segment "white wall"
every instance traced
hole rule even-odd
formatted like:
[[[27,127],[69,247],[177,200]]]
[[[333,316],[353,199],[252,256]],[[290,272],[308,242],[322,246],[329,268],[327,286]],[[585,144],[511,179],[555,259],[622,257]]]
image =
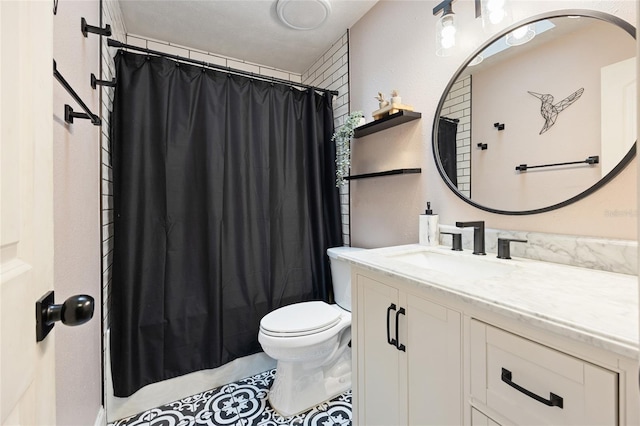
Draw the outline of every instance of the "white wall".
[[[101,345],[100,290],[100,128],[91,124],[89,120],[76,119],[72,125],[64,123],[64,105],[68,104],[77,112],[83,111],[58,82],[54,82],[53,106],[54,200],[54,281],[56,303],[61,303],[70,296],[77,294],[88,294],[96,300],[95,317],[86,324],[76,327],[63,326],[60,322],[56,327],[56,385],[57,425],[94,425],[101,408]],[[93,113],[99,114],[99,92],[90,87],[90,74],[100,75],[100,41],[98,35],[90,34],[86,39],[80,31],[81,16],[86,18],[88,24],[98,26],[100,21],[100,1],[80,1],[60,0],[54,22],[54,58],[61,73]],[[48,68],[52,64],[40,64]]]
[[[418,214],[423,211],[427,200],[432,201],[432,208],[440,215],[440,223],[451,224],[460,220],[485,220],[486,227],[636,240],[637,221],[636,160],[603,189],[585,199],[564,208],[547,213],[525,216],[510,216],[493,214],[475,208],[462,201],[444,184],[435,166],[431,145],[431,133],[434,115],[442,92],[460,65],[474,50],[491,37],[483,32],[480,20],[475,18],[473,1],[459,0],[453,3],[461,34],[458,54],[442,59],[435,55],[435,23],[438,18],[431,13],[438,1],[381,1],[350,30],[350,52],[351,110],[364,110],[367,115],[378,107],[373,97],[379,91],[388,92],[393,88],[399,89],[404,102],[422,113],[423,118],[370,136],[353,146],[353,173],[361,173],[404,167],[422,167],[422,174],[361,180],[352,184],[352,205],[351,228],[353,245],[372,247],[416,242],[418,238]],[[563,9],[591,9],[606,12],[633,23],[636,19],[635,2],[615,0],[597,1],[549,1],[521,0],[512,2],[514,19],[518,21],[548,11]]]

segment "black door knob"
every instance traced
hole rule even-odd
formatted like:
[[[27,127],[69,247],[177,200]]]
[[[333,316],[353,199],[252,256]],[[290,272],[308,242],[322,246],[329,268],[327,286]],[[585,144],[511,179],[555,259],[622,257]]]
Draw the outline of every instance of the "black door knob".
[[[77,295],[69,297],[63,304],[54,304],[54,291],[49,291],[40,299],[36,303],[36,339],[38,342],[43,340],[53,327],[56,321],[60,321],[64,324],[70,326],[75,326],[83,324],[89,321],[93,316],[95,305],[94,298],[88,295]]]
[[[77,295],[69,297],[62,305],[50,305],[47,310],[47,323],[51,324],[59,320],[64,324],[70,326],[75,326],[83,324],[87,322],[93,317],[94,309],[94,298],[87,295]]]

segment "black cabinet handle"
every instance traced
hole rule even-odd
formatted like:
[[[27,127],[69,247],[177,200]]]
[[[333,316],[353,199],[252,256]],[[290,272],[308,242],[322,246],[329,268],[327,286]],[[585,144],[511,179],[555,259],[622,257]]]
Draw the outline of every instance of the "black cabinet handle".
[[[396,344],[396,348],[401,351],[406,351],[406,347],[404,344],[400,344],[399,339],[399,315],[406,315],[405,310],[405,309],[401,307],[397,312],[396,315],[396,319],[395,332],[397,341]]]
[[[394,312],[396,309],[396,305],[392,303],[387,309],[387,318],[386,316],[387,324],[387,340],[388,344],[392,345],[397,347],[396,339],[391,339],[390,332],[390,313],[393,309]],[[396,337],[397,335],[397,327],[396,329]]]
[[[502,367],[502,372],[501,377],[502,381],[515,389],[536,400],[548,406],[556,406],[563,410],[563,398],[555,394],[550,392],[550,399],[546,399],[528,390],[517,384],[512,381],[512,373],[508,370]]]

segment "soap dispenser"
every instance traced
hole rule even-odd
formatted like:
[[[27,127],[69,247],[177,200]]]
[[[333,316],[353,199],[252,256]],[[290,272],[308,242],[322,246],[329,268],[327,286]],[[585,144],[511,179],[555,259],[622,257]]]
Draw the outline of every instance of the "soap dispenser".
[[[419,244],[427,246],[435,246],[439,245],[439,216],[432,211],[430,202],[427,202],[427,208],[424,215],[420,215],[419,222]]]

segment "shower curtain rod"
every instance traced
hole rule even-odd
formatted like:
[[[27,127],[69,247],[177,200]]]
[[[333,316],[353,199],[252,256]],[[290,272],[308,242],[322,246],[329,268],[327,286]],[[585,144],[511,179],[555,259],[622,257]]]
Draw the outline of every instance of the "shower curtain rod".
[[[460,120],[456,118],[450,118],[445,116],[441,116],[440,119],[446,120],[451,122],[458,123]]]
[[[273,77],[264,76],[250,72],[245,71],[196,60],[193,59],[149,49],[123,43],[113,39],[107,39],[107,43],[109,47],[121,48],[143,52],[163,57],[165,57],[206,67],[235,74],[246,76],[264,81],[273,82],[289,86],[302,87],[300,88],[311,89],[321,92],[327,92],[334,96],[338,96],[338,91],[324,89],[313,86]]]

